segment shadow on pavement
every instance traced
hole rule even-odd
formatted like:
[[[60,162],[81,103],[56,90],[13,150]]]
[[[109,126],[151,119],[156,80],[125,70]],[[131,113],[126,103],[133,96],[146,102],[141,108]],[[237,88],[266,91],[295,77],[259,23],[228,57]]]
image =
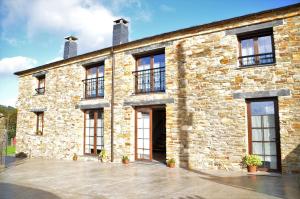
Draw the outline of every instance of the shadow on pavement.
[[[32,188],[27,187],[13,184],[7,183],[0,183],[0,198],[3,199],[33,199],[37,198],[44,199],[60,199],[60,197],[56,196],[56,195],[49,192],[38,189]]]

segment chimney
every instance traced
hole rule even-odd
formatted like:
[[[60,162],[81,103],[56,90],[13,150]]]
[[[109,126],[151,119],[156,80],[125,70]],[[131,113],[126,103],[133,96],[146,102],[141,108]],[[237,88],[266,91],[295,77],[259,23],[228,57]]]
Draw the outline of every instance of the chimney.
[[[75,37],[73,36],[69,36],[64,39],[66,39],[64,47],[64,59],[67,59],[72,57],[77,56],[77,44],[76,40],[79,40]]]
[[[121,44],[129,42],[128,41],[128,21],[122,18],[115,21],[114,20],[113,33],[113,46]]]

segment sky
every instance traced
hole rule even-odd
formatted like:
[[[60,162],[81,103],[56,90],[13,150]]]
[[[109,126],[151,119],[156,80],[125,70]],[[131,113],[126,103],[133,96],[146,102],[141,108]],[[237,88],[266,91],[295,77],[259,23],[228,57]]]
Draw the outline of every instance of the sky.
[[[64,37],[74,35],[79,38],[78,43],[78,54],[82,54],[95,50],[110,46],[112,41],[112,31],[113,21],[121,17],[130,21],[129,32],[129,41],[179,29],[247,14],[284,6],[296,3],[300,3],[300,0],[50,0],[0,0],[0,105],[6,105],[15,106],[18,94],[18,78],[12,73],[62,59],[64,42]]]

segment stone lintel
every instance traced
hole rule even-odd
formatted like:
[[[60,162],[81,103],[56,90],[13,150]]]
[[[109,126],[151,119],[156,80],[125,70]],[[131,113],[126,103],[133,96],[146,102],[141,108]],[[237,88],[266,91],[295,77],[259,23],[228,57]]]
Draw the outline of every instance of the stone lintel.
[[[103,63],[106,61],[104,60],[108,58],[106,57],[103,57],[96,59],[83,62],[82,65],[83,67],[87,67],[101,63]]]
[[[42,112],[47,111],[47,108],[34,108],[30,109],[30,112]]]
[[[274,27],[275,26],[281,25],[283,24],[283,20],[282,19],[280,20],[276,20],[268,22],[252,25],[236,28],[228,30],[225,31],[225,34],[228,35],[236,35],[238,34],[245,33],[253,31],[265,29]]]
[[[32,74],[32,77],[34,77],[38,78],[42,76],[44,76],[49,72],[47,71],[42,71]]]
[[[285,96],[289,96],[291,93],[292,92],[288,89],[279,89],[279,90],[261,91],[251,92],[237,93],[233,93],[233,98],[236,99],[244,99],[259,98],[270,97]]]
[[[172,45],[173,42],[162,42],[160,43],[154,44],[143,47],[138,48],[131,50],[127,51],[126,54],[132,54],[133,56],[137,56],[141,54],[147,53],[153,51],[164,50],[165,47]]]
[[[106,107],[109,107],[110,105],[110,103],[106,102],[101,102],[103,103],[91,104],[80,104],[75,107],[77,110],[78,108],[83,110],[90,109],[98,109]]]
[[[154,105],[167,104],[174,103],[174,98],[168,98],[166,99],[155,99],[147,100],[131,101],[124,101],[123,106],[141,106]]]

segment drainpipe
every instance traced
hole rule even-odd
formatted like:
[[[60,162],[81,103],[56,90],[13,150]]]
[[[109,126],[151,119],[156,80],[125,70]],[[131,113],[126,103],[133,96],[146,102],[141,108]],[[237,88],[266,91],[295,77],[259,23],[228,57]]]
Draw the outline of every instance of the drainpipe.
[[[112,45],[111,50],[111,55],[112,63],[111,68],[112,66],[111,84],[111,162],[115,161],[114,160],[114,147],[113,149],[114,141],[114,110],[114,75],[115,67],[115,63],[114,50]]]

